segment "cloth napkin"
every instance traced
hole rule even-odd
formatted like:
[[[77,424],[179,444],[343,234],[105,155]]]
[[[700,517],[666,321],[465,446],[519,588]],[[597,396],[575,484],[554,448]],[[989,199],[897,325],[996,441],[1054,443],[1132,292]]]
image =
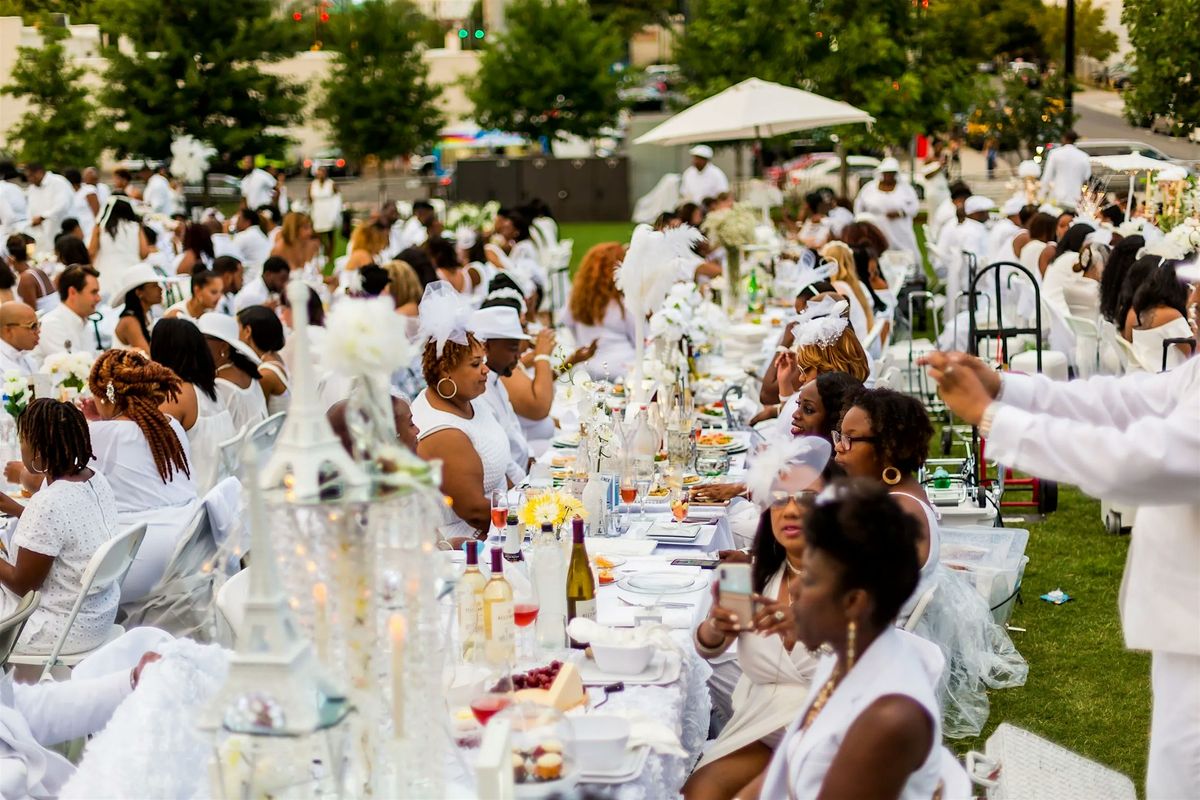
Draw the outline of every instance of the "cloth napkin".
[[[613,709],[605,714],[625,718],[630,722],[631,730],[628,746],[631,750],[646,744],[657,753],[685,758],[689,755],[681,746],[679,738],[673,730],[665,724],[643,712],[630,709]]]

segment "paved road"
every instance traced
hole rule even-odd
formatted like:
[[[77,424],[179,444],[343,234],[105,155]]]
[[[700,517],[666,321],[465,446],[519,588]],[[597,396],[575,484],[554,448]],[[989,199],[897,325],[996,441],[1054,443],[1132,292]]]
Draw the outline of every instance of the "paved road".
[[[1077,95],[1075,99],[1075,109],[1079,117],[1076,127],[1082,138],[1127,139],[1151,144],[1174,158],[1200,161],[1200,144],[1151,132],[1149,129],[1132,126],[1121,116],[1122,104],[1119,93],[1088,90]]]

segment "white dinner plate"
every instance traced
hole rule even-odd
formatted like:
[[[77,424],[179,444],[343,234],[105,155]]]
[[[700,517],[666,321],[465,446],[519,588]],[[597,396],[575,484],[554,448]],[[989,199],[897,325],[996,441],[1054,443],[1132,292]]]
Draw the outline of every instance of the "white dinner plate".
[[[654,595],[683,594],[695,591],[709,584],[703,576],[684,575],[666,572],[643,572],[626,576],[617,582],[618,588],[637,594]]]
[[[579,779],[581,783],[608,784],[623,784],[634,780],[639,776],[643,769],[650,750],[649,745],[642,745],[627,752],[621,764],[611,771],[588,771],[581,769]]]

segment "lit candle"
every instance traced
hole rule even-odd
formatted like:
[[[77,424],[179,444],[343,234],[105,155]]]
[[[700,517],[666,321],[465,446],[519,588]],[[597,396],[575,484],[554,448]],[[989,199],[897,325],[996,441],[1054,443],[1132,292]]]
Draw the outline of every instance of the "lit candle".
[[[328,655],[329,631],[327,596],[327,588],[324,583],[318,582],[313,587],[314,609],[314,640],[318,657],[322,662],[324,666],[329,666],[326,660]]]
[[[404,705],[403,667],[406,630],[406,621],[401,614],[395,613],[390,616],[388,625],[392,644],[392,663],[391,667],[392,689],[392,709],[394,738],[402,738],[404,731],[403,717]]]

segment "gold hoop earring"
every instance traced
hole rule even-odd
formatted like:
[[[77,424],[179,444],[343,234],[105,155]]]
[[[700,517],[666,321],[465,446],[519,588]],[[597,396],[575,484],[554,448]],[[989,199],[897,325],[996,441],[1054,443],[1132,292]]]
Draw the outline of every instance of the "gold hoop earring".
[[[882,480],[886,485],[893,486],[899,483],[903,477],[901,473],[895,466],[888,466],[882,472]]]
[[[36,466],[35,459],[31,458],[30,471],[34,474],[39,474],[37,475],[45,474],[45,467],[39,468]]]
[[[446,400],[453,399],[458,394],[458,388],[454,380],[445,376],[444,378],[440,379],[435,386],[435,390],[439,397]],[[442,383],[448,381],[449,381],[454,388],[450,394],[443,393],[440,388]]]
[[[850,620],[847,627],[846,646],[846,667],[847,671],[853,668],[856,656],[856,630],[857,628],[855,620]]]

